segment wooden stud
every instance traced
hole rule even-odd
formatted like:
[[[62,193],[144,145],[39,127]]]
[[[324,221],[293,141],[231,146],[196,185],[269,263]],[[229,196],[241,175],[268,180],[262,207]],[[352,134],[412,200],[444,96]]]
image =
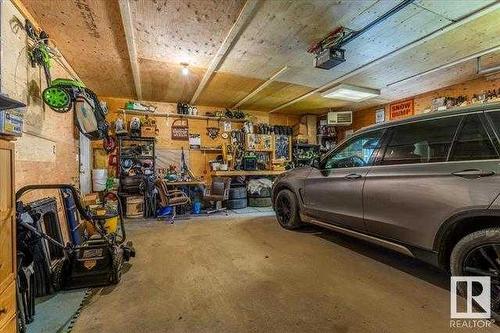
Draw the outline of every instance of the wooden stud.
[[[130,4],[128,0],[119,0],[119,6],[127,45],[132,73],[135,88],[137,99],[142,100],[142,92],[140,74],[138,62],[136,43],[135,42],[133,25],[130,8]]]
[[[233,46],[239,38],[241,34],[255,14],[257,8],[261,1],[262,0],[247,0],[238,17],[228,33],[228,34],[209,65],[190,102],[192,104],[194,104],[214,73],[222,63]]]
[[[265,88],[274,81],[282,74],[288,70],[288,66],[285,66],[282,68],[263,83],[249,94],[232,107],[237,108],[242,105]]]

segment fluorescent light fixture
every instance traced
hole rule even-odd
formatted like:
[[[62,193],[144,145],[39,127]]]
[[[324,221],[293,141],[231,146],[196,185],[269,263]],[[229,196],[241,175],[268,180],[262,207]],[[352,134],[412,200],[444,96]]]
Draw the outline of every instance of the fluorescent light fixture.
[[[188,64],[186,63],[181,63],[182,67],[183,66],[181,70],[182,75],[186,76],[187,75],[189,74]]]
[[[357,102],[363,101],[372,98],[376,97],[380,95],[380,90],[361,87],[345,84],[341,84],[322,93],[321,94],[323,97],[341,100]]]

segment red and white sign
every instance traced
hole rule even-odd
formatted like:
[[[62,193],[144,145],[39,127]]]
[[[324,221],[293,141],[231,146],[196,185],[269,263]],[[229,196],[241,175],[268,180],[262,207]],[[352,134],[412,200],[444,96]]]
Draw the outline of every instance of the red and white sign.
[[[415,100],[412,99],[403,101],[393,103],[389,105],[389,114],[390,120],[393,120],[405,118],[414,114],[414,101]]]

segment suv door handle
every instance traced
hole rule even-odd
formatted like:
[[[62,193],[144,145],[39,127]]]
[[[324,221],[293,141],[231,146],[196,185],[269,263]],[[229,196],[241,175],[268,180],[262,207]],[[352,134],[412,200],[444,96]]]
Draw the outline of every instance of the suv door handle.
[[[347,179],[352,180],[358,179],[362,177],[362,175],[354,173],[352,173],[347,175],[343,178]]]
[[[484,177],[492,176],[496,173],[492,171],[485,171],[477,169],[467,169],[465,170],[460,171],[456,172],[453,172],[452,175],[468,179],[474,179]]]

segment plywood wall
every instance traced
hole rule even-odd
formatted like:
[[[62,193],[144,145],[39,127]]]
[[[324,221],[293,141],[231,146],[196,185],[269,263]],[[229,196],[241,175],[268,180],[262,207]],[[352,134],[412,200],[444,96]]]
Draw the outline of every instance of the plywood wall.
[[[25,32],[20,24],[24,24],[24,18],[10,1],[4,1],[2,5],[1,18],[2,57],[1,62],[2,92],[14,98],[24,102],[28,105],[25,117],[25,133],[16,141],[16,188],[31,184],[54,183],[78,183],[78,141],[75,135],[75,129],[72,112],[64,114],[59,114],[44,106],[40,97],[41,92],[46,86],[45,78],[40,68],[32,68],[27,58],[26,47],[27,38]],[[58,64],[54,63],[52,69],[52,77],[70,77]]]
[[[215,159],[222,152],[203,152],[189,149],[188,141],[179,141],[171,139],[171,126],[174,118],[156,117],[159,130],[156,147],[162,149],[180,149],[184,148],[186,154],[189,154],[190,167],[196,176],[206,179],[210,178],[208,161]],[[218,127],[223,126],[218,121],[210,120],[189,119],[189,131],[193,134],[200,134],[202,146],[214,147],[219,146],[228,141],[221,138],[220,136],[214,140],[208,137],[206,127]],[[258,111],[246,111],[254,122],[267,123],[273,125],[283,125],[292,126],[299,121],[299,117],[294,115],[278,114],[270,114],[266,112]],[[106,102],[109,110],[108,119],[112,124],[118,116],[123,116],[123,112],[119,111],[128,100],[123,98],[103,97],[101,99]],[[149,104],[153,104],[158,107],[157,113],[176,113],[176,104],[170,103],[143,102]],[[199,114],[201,115],[209,112],[213,112],[223,109],[209,106],[198,106]],[[237,129],[241,128],[242,122],[232,122],[232,128]],[[125,120],[129,121],[131,116],[127,115]],[[99,148],[98,143],[94,147]],[[106,160],[101,157],[101,161]]]
[[[27,104],[25,116],[24,134],[15,141],[15,173],[16,189],[32,184],[69,183],[78,185],[78,141],[73,120],[73,113],[59,114],[45,107],[40,97],[41,93],[46,86],[45,78],[40,68],[32,68],[28,61],[26,49],[27,38],[23,28],[24,18],[11,1],[1,1],[1,92]],[[58,213],[60,220],[65,221],[62,203],[57,191],[35,191],[24,197],[23,201],[30,201],[45,197],[55,197],[58,201]],[[52,77],[61,77],[66,78],[71,77],[62,67],[54,63],[51,69]],[[69,240],[69,234],[65,222],[61,224],[65,241]]]
[[[463,95],[467,95],[470,100],[473,94],[480,94],[481,92],[500,88],[500,79],[496,78],[489,78],[483,77],[478,79],[468,81],[458,84],[446,87],[430,92],[415,96],[414,101],[415,114],[423,113],[425,110],[430,108],[433,99],[441,97],[457,97]],[[386,119],[387,121],[389,117],[388,108],[388,104],[369,108],[363,110],[355,111],[353,115],[353,122],[352,129],[357,130],[375,123],[375,115],[376,111],[384,107]]]

